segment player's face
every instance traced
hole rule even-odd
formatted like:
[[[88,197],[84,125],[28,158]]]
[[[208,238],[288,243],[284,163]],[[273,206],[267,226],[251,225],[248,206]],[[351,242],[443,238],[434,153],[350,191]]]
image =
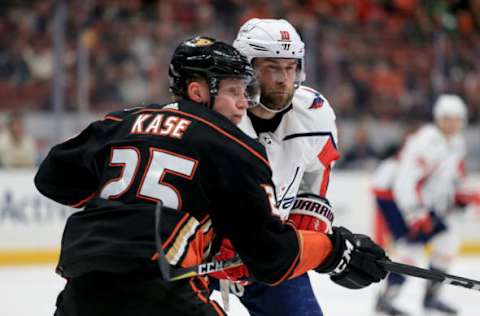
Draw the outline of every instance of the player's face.
[[[464,123],[464,122],[463,118],[454,116],[445,116],[438,119],[437,120],[437,124],[444,134],[448,137],[448,136],[452,136],[460,132],[463,127]]]
[[[261,92],[261,103],[270,108],[276,110],[284,108],[292,99],[298,74],[298,59],[276,58],[256,58],[254,61],[255,72],[260,84]]]
[[[213,109],[223,115],[235,124],[239,123],[244,115],[248,106],[248,102],[245,96],[246,90],[246,81],[242,79],[236,79],[230,78],[228,79],[224,79],[220,81],[217,96],[216,96]]]

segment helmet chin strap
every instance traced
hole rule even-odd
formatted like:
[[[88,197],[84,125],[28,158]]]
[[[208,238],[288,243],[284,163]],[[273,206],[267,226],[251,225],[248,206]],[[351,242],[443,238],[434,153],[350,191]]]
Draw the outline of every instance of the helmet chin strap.
[[[279,113],[283,111],[290,106],[291,102],[291,100],[288,101],[285,106],[280,109],[272,109],[260,102],[259,101],[257,105],[259,106],[263,109],[269,112],[274,113]]]
[[[206,103],[207,108],[212,109],[212,111],[215,103],[215,96],[217,95],[210,92],[210,101],[207,105]]]
[[[207,79],[209,88],[210,103],[209,101],[206,105],[207,107],[208,108],[213,110],[214,105],[215,101],[215,98],[218,92],[218,85],[219,83],[217,78],[213,78],[211,77]]]

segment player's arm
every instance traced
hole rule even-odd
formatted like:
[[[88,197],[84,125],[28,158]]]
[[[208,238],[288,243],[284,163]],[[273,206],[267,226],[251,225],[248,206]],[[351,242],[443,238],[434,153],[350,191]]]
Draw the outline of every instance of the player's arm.
[[[354,269],[344,269],[349,265],[348,261],[356,256],[350,256],[350,249],[346,252],[347,234],[344,230],[335,228],[333,234],[329,235],[315,231],[303,230],[296,229],[292,223],[283,224],[275,214],[274,192],[271,185],[269,169],[261,168],[260,170],[252,165],[240,165],[231,163],[236,168],[222,169],[225,182],[218,184],[229,188],[219,200],[221,204],[220,211],[212,215],[212,221],[216,222],[220,235],[229,239],[253,277],[258,281],[272,285],[276,284],[286,279],[303,274],[309,270],[316,269],[323,273],[329,273],[335,270],[342,275],[350,274]],[[380,279],[384,274],[382,269],[370,261],[372,271],[362,273],[364,283],[360,282],[365,286]],[[341,269],[336,269],[340,264],[345,266]],[[380,257],[372,255],[372,260]],[[370,272],[376,276],[370,278]],[[356,249],[351,252],[360,253]]]
[[[287,278],[293,278],[313,269],[320,273],[328,273],[333,281],[342,286],[353,289],[363,288],[374,282],[378,282],[386,276],[386,271],[376,263],[376,260],[387,260],[386,253],[367,236],[355,234],[342,227],[332,227],[333,213],[327,201],[320,197],[310,194],[304,194],[297,197],[295,206],[290,215],[289,222],[297,228],[297,237],[300,242],[299,253],[305,259],[300,261]],[[235,280],[244,279],[250,277],[247,267],[243,266],[237,268],[229,269],[215,274],[214,277]],[[312,256],[320,251],[322,246],[329,246],[316,243],[314,238],[319,236],[327,236],[331,244],[331,249],[326,257],[316,258]],[[223,250],[232,257],[216,259],[224,260],[232,258],[235,253],[231,244],[227,242],[222,245]],[[282,258],[282,253],[276,253],[276,260],[272,264]],[[258,279],[258,275],[253,276]]]
[[[303,176],[300,191],[316,194],[325,197],[328,190],[329,183],[332,169],[336,161],[341,157],[338,148],[338,135],[333,111],[328,104],[327,104],[325,109],[322,110],[329,112],[328,119],[321,122],[322,130],[322,136],[311,138],[312,145],[311,147],[314,151],[312,155],[313,159],[307,164],[305,172]]]
[[[331,243],[326,235],[308,233],[304,235],[295,229],[293,225],[284,225],[278,216],[273,185],[271,181],[271,172],[267,162],[248,152],[229,148],[224,148],[214,155],[210,151],[209,156],[212,160],[211,165],[217,174],[215,184],[206,178],[204,186],[216,195],[212,209],[212,222],[219,237],[228,238],[253,277],[260,282],[271,284],[275,284],[291,276],[297,268],[305,272],[314,268],[327,257],[331,250]],[[315,248],[314,252],[305,250],[310,247]],[[219,154],[224,157],[215,159]],[[229,165],[222,165],[223,161]]]
[[[97,130],[101,127],[99,121],[91,124],[78,135],[68,140],[53,147],[41,164],[34,179],[35,185],[42,194],[60,203],[76,207],[81,207],[87,201],[94,196],[98,186],[98,180],[94,158],[94,154],[99,147],[99,142]]]
[[[436,215],[435,210],[431,209],[424,205],[422,191],[424,183],[430,175],[432,171],[432,159],[428,156],[429,152],[429,146],[419,146],[421,143],[417,141],[412,141],[406,145],[399,158],[396,176],[392,187],[393,195],[397,204],[402,212],[404,219],[409,230],[408,234],[412,239],[421,234],[429,234],[433,231],[435,223],[441,223],[440,219]]]

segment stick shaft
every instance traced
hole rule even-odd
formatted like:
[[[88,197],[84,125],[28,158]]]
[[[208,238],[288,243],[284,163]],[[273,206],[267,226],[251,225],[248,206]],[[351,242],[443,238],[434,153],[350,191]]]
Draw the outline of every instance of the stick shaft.
[[[206,275],[210,273],[217,272],[240,266],[243,262],[237,257],[230,260],[220,261],[212,261],[185,268],[172,266],[166,258],[163,248],[162,241],[160,237],[161,217],[163,207],[161,201],[156,205],[155,214],[156,244],[158,255],[158,265],[165,280],[172,281],[197,276]],[[439,271],[430,270],[387,260],[379,260],[378,263],[386,270],[391,272],[444,283],[469,289],[480,291],[480,281],[469,279],[462,277],[443,273]]]
[[[421,268],[396,262],[383,260],[377,262],[384,267],[387,271],[410,276],[416,277],[439,282],[446,284],[463,287],[469,289],[480,291],[480,281],[470,279],[458,276],[448,274],[437,271],[426,269]]]

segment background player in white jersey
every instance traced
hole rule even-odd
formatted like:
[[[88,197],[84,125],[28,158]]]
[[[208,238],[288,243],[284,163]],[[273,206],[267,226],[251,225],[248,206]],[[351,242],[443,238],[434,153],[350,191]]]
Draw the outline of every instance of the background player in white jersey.
[[[241,26],[233,45],[251,61],[261,88],[260,105],[249,109],[239,126],[245,133],[258,140],[265,146],[273,172],[273,179],[276,189],[275,195],[279,208],[279,216],[283,219],[289,219],[300,228],[328,231],[334,216],[329,203],[325,198],[332,163],[340,157],[337,151],[337,131],[335,123],[335,114],[327,100],[318,92],[301,84],[305,79],[304,44],[293,26],[285,20],[269,19],[251,19]],[[313,292],[308,275],[304,275],[273,287],[255,283],[245,286],[240,299],[252,315],[323,315]]]
[[[374,190],[378,207],[390,231],[394,246],[392,253],[397,261],[413,264],[422,254],[423,246],[430,241],[433,249],[430,258],[430,268],[443,271],[447,270],[458,249],[461,234],[456,228],[462,214],[458,207],[463,203],[456,198],[464,173],[465,142],[461,131],[467,119],[466,107],[463,101],[456,95],[441,95],[435,104],[433,110],[434,124],[427,124],[409,137],[397,157],[385,160],[377,169],[374,180]],[[405,278],[393,273],[388,276],[386,286],[380,294],[376,307],[377,312],[388,315],[408,315],[394,305],[393,301],[398,295]],[[448,315],[456,315],[457,311],[439,299],[440,283],[428,282],[423,303],[425,310],[439,312]]]

